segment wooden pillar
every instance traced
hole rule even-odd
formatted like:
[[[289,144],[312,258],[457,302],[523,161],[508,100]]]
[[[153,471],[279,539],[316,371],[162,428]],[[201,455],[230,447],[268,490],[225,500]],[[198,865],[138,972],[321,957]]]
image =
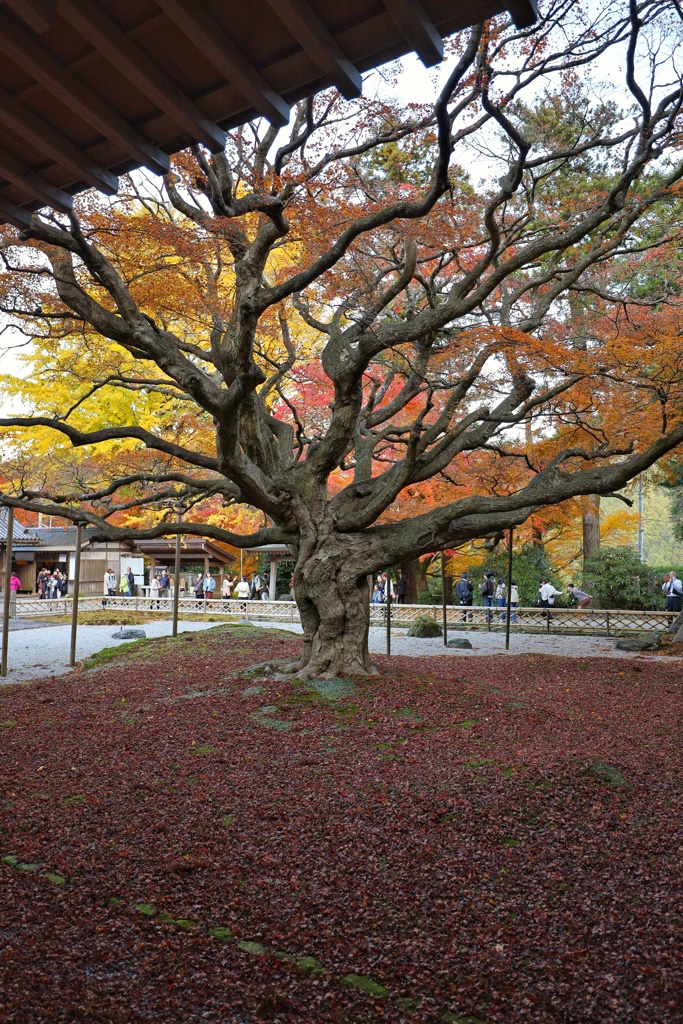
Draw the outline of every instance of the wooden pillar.
[[[272,556],[270,564],[270,575],[269,598],[270,601],[276,601],[276,588],[277,570],[278,560],[277,556]]]
[[[70,655],[69,665],[73,667],[76,663],[76,648],[77,630],[80,575],[81,551],[81,536],[82,528],[80,524],[76,527],[76,539],[75,566],[73,586],[71,632]]]
[[[441,551],[440,566],[441,572],[442,594],[442,618],[443,640],[444,646],[447,646],[448,642],[447,619],[447,604],[446,585],[445,562],[445,556],[444,551]]]
[[[510,528],[508,539],[507,583],[506,617],[505,636],[505,649],[509,651],[510,637],[511,603],[512,572],[513,564],[513,528]]]
[[[11,591],[10,586],[12,571],[12,554],[13,542],[14,510],[11,506],[8,510],[6,547],[5,552],[5,563],[3,601],[2,637],[0,668],[0,676],[5,677],[7,673],[10,606]]]
[[[175,549],[174,574],[173,609],[172,636],[177,636],[178,628],[178,613],[179,605],[180,583],[181,549],[181,533],[176,534]],[[177,515],[177,522],[181,523],[181,515],[179,511]]]
[[[209,574],[209,559],[208,555],[205,555],[204,560],[204,570],[205,574]]]

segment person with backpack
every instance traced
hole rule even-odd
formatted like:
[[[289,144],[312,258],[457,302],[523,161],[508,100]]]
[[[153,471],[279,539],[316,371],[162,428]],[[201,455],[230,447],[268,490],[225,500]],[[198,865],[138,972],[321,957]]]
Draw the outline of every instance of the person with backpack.
[[[488,572],[484,574],[484,579],[480,587],[480,591],[483,601],[483,605],[488,609],[493,608],[495,597],[495,589],[493,579],[493,573]],[[489,609],[486,619],[487,625],[491,622],[491,613]]]
[[[455,589],[456,597],[459,605],[466,608],[472,606],[473,598],[474,585],[469,581],[467,572],[463,572],[460,579],[457,583]],[[472,621],[473,617],[473,613],[465,610],[462,614],[462,621],[466,622],[469,613],[469,620]]]
[[[261,578],[257,571],[252,575],[251,586],[251,592],[250,594],[251,600],[259,600],[261,596],[262,586]]]

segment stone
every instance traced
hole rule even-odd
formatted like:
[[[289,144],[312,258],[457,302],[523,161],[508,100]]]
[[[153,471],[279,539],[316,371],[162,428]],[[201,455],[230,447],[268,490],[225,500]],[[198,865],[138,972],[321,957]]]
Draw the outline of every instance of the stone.
[[[433,619],[428,616],[419,616],[414,622],[406,635],[410,637],[429,638],[439,637],[443,635],[441,626]]]
[[[276,598],[278,602],[288,602],[292,603],[294,599],[288,594],[283,594]]]
[[[469,640],[462,638],[464,639],[452,639],[447,642],[448,647],[464,649],[474,649],[472,644]]]
[[[618,639],[615,643],[615,649],[620,650],[633,652],[655,650],[661,646],[662,639],[659,633],[635,637]]]
[[[146,633],[143,629],[127,628],[122,628],[111,636],[114,639],[146,639]]]

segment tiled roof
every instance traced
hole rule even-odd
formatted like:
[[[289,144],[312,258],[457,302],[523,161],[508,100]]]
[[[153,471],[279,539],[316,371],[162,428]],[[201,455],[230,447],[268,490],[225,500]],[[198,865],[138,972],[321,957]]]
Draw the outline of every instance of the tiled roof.
[[[13,529],[13,543],[17,545],[34,545],[40,543],[35,534],[24,527],[15,517]],[[9,510],[5,506],[0,509],[0,543],[6,542],[7,537]]]

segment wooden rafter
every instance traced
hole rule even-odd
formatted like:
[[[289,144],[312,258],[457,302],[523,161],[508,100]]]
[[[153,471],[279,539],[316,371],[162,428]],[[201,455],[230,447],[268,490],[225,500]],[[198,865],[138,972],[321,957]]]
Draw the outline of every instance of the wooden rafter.
[[[527,28],[534,24],[538,17],[538,4],[537,0],[506,0],[506,7],[510,12],[516,27],[522,29]]]
[[[259,112],[275,125],[282,126],[289,122],[290,108],[245,57],[243,53],[228,36],[201,4],[191,3],[186,0],[157,0],[159,6],[213,66],[231,82]]]
[[[116,194],[118,187],[118,178],[109,171],[99,166],[92,161],[60,133],[27,107],[12,98],[4,89],[0,88],[0,124],[3,124],[39,151],[73,173],[76,181],[80,180],[108,194]]]
[[[24,28],[20,22],[0,8],[0,50],[33,76],[47,90],[118,146],[133,159],[157,173],[165,173],[171,165],[168,156],[151,143],[94,93],[65,69],[35,34]]]
[[[308,3],[304,0],[266,0],[304,50],[346,99],[358,97],[362,90],[362,79],[360,74],[338,45],[334,38]]]
[[[60,0],[59,11],[84,38],[88,40],[113,67],[118,71],[137,89],[196,140],[205,143],[213,152],[224,150],[227,135],[189,99],[182,91],[144,52],[138,45],[126,37],[113,20],[90,0]]]
[[[383,0],[384,4],[408,43],[416,52],[425,66],[430,67],[443,60],[443,39],[430,19],[419,0]]]
[[[29,227],[31,223],[32,217],[31,213],[27,210],[0,197],[0,220],[21,229]]]
[[[56,0],[5,0],[6,4],[27,24],[37,33],[41,34],[49,30],[54,20],[56,9]]]
[[[73,206],[73,198],[62,190],[52,184],[39,174],[31,171],[24,163],[0,148],[0,175],[19,187],[27,190],[36,200],[44,205],[49,205],[62,212],[69,213]]]

